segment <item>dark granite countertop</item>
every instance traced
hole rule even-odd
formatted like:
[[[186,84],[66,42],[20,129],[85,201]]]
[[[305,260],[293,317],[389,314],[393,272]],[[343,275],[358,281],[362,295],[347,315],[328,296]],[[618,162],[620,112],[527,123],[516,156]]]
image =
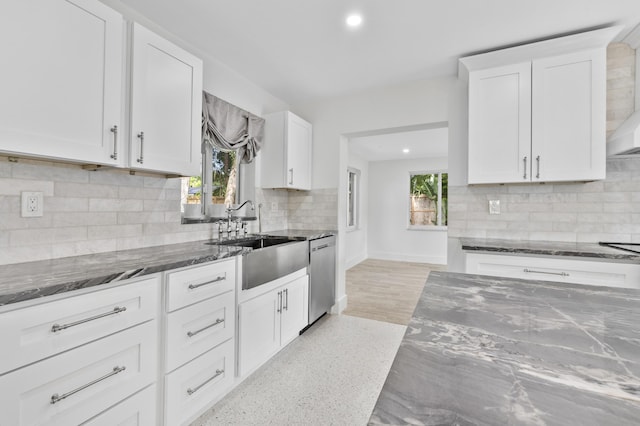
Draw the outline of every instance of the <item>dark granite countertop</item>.
[[[278,236],[282,236],[290,238],[303,238],[309,240],[316,239],[328,236],[336,235],[338,231],[328,230],[278,230],[276,231],[262,232],[263,235]]]
[[[598,287],[440,272],[431,272],[370,419],[369,425],[389,424],[460,425],[639,425],[640,419],[640,290]]]
[[[163,271],[240,255],[252,250],[248,248],[230,246],[206,245],[207,240],[191,242],[78,256],[0,266],[0,306],[42,297],[119,281]]]
[[[640,263],[640,254],[637,254],[593,243],[580,243],[560,242],[538,241],[528,241],[493,239],[460,238],[460,242],[463,250],[471,252],[489,252],[497,254],[519,254],[557,256],[587,257],[621,261],[631,263]]]

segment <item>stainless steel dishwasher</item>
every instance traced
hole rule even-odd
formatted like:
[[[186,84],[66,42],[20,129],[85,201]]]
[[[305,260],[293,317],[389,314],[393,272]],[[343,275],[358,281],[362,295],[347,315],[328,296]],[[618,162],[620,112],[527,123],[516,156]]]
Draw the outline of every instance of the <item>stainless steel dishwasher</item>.
[[[328,236],[322,238],[310,240],[309,253],[310,253],[309,276],[309,310],[308,323],[312,324],[332,307],[335,301],[335,277],[336,273],[335,258],[335,254],[336,236]]]

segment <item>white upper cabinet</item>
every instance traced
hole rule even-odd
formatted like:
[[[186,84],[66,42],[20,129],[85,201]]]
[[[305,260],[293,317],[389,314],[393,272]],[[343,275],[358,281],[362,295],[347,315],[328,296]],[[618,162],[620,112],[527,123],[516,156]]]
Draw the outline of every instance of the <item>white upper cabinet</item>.
[[[469,183],[491,183],[520,182],[527,179],[530,174],[528,164],[531,154],[531,65],[529,62],[474,72],[469,75]]]
[[[189,176],[200,174],[201,160],[201,122],[203,65],[201,60],[170,42],[134,22],[133,29],[131,102],[130,160],[129,165],[132,169],[155,171]]]
[[[265,115],[265,130],[263,147],[260,152],[261,160],[261,187],[266,188],[282,188],[306,190],[311,190],[312,125],[303,119],[288,111]]]
[[[533,61],[532,119],[532,180],[551,181],[585,180],[604,179],[606,174],[606,50],[604,48]]]
[[[121,164],[122,135],[115,130],[121,130],[123,58],[123,16],[96,0],[3,0],[0,18],[0,47],[3,63],[0,85],[0,151],[4,153],[65,160],[76,162],[116,165]]]
[[[468,184],[474,184],[604,180],[606,161],[606,45],[620,31],[619,26],[487,53],[461,59],[460,78],[469,80],[469,127]]]

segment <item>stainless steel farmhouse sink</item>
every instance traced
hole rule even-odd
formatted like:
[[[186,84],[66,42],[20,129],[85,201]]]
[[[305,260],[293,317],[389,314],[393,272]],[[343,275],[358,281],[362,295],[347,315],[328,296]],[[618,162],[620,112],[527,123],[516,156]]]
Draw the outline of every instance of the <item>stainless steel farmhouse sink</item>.
[[[309,241],[284,237],[264,236],[252,236],[246,238],[220,241],[214,240],[204,243],[211,245],[228,245],[248,247],[253,248],[251,252],[242,255],[242,289],[246,290],[274,280],[308,266],[309,262]]]

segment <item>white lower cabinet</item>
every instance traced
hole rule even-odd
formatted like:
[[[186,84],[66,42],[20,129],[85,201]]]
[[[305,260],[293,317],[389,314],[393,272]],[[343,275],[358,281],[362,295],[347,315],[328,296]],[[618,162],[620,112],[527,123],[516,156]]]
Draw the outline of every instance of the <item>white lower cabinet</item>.
[[[194,420],[233,387],[235,382],[236,258],[170,271],[165,274],[165,322],[163,351],[165,363],[161,369],[164,383],[163,399],[164,425],[169,426],[187,424]]]
[[[165,425],[179,425],[188,424],[209,407],[230,389],[234,383],[234,340],[231,339],[198,357],[184,366],[167,375],[165,379]]]
[[[153,426],[157,425],[156,404],[156,386],[152,385],[130,397],[96,417],[82,424],[84,426]]]
[[[244,377],[261,365],[288,343],[293,340],[308,323],[308,275],[304,275],[284,285],[271,290],[263,294],[239,304],[239,374]]]
[[[539,280],[625,288],[640,288],[640,265],[632,264],[558,257],[554,258],[488,254],[478,253],[466,253],[466,273],[525,279]]]
[[[93,417],[143,388],[155,382],[157,373],[157,322],[153,320],[72,350],[44,360],[4,375],[0,377],[0,418],[3,425],[59,425],[64,426],[81,423]]]

